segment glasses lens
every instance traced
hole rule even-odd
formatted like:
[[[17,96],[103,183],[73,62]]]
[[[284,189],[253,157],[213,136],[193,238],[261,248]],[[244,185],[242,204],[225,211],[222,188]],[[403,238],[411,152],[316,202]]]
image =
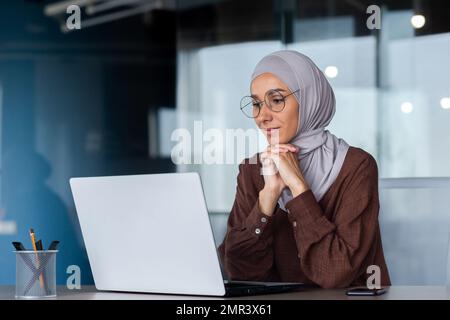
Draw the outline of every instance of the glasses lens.
[[[284,97],[277,91],[271,91],[267,93],[266,97],[266,101],[272,111],[279,112],[280,112],[284,109],[285,103]]]
[[[241,109],[244,114],[248,117],[250,118],[254,118],[258,116],[259,112],[259,104],[256,100],[249,96],[246,96],[241,99]]]

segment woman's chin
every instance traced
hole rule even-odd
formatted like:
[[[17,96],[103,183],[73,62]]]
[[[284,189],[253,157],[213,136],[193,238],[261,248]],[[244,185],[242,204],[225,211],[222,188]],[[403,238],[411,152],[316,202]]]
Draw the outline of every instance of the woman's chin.
[[[280,144],[284,144],[289,143],[284,139],[280,139],[279,137],[275,137],[270,135],[266,135],[267,142],[271,145]]]

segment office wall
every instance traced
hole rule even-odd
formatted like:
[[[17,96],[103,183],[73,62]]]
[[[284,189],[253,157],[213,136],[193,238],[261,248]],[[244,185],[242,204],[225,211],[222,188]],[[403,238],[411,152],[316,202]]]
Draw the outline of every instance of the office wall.
[[[92,284],[93,281],[68,182],[70,177],[169,172],[176,170],[171,161],[155,152],[158,139],[153,133],[158,124],[151,121],[151,115],[161,107],[171,109],[175,108],[175,21],[175,13],[161,10],[145,15],[139,15],[72,33],[61,33],[58,20],[44,15],[44,6],[49,2],[33,1],[0,2],[0,187],[0,284],[15,284],[15,261],[11,241],[22,241],[26,247],[31,248],[28,231],[32,227],[47,247],[52,240],[61,240],[57,261],[57,283],[64,284],[68,276],[65,269],[70,265],[78,265],[81,269],[81,284]]]

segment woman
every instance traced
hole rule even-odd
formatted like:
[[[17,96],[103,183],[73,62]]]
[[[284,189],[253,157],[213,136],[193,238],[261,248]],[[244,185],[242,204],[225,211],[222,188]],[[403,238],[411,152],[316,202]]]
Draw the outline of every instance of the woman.
[[[246,115],[253,118],[270,143],[267,149],[240,164],[235,201],[228,220],[228,228],[224,241],[219,248],[224,268],[231,280],[302,282],[316,284],[325,288],[332,288],[365,285],[368,277],[367,268],[372,265],[379,266],[381,285],[391,285],[383,253],[378,220],[379,207],[378,190],[378,171],[376,161],[370,154],[359,148],[353,147],[324,129],[330,122],[335,112],[335,98],[332,88],[318,67],[307,57],[295,51],[283,50],[267,55],[258,63],[252,76],[251,89],[252,96],[242,98],[241,108]]]

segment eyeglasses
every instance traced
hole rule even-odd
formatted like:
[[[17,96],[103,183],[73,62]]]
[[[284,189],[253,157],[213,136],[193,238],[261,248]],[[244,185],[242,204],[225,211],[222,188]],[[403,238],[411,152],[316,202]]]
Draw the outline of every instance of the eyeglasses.
[[[263,103],[273,112],[282,112],[285,106],[285,101],[287,97],[299,91],[299,89],[284,96],[282,95],[280,91],[276,89],[273,89],[266,92],[264,99],[264,101],[257,101],[254,97],[250,96],[245,96],[241,99],[240,106],[241,111],[249,118],[256,118],[259,116],[261,108]]]

